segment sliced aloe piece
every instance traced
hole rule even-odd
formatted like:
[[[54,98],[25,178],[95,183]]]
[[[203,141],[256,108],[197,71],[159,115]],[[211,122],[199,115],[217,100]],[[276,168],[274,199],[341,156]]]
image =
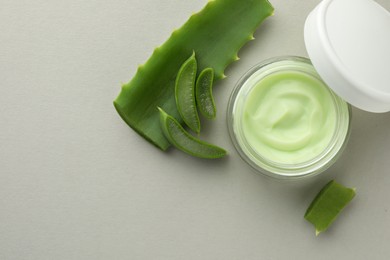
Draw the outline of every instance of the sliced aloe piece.
[[[180,150],[186,153],[196,157],[210,159],[214,159],[224,157],[227,153],[224,149],[217,146],[213,145],[198,139],[188,133],[180,124],[177,120],[168,114],[162,109],[158,108],[160,112],[160,119],[161,127],[162,131],[171,144]]]
[[[205,117],[209,119],[214,119],[216,116],[216,108],[214,100],[212,93],[212,87],[214,79],[214,72],[212,68],[205,68],[200,74],[196,82],[196,87],[195,89],[197,106],[201,114]]]
[[[184,62],[179,71],[176,78],[175,91],[175,96],[177,108],[180,115],[183,120],[188,127],[195,132],[199,134],[200,130],[200,122],[197,110],[195,99],[195,83],[197,71],[197,64],[194,51],[190,58]]]
[[[313,224],[316,229],[316,235],[317,235],[326,230],[333,222],[348,203],[354,198],[355,194],[355,189],[345,187],[333,180],[326,185],[325,185],[315,198],[307,210],[305,214],[304,218]]]
[[[176,75],[184,61],[195,51],[199,70],[209,67],[214,69],[216,80],[224,78],[224,69],[232,62],[238,59],[237,52],[246,42],[253,39],[253,33],[263,20],[273,13],[273,8],[267,0],[252,0],[248,1],[236,0],[217,0],[209,1],[203,10],[191,16],[189,20],[179,29],[174,31],[169,39],[162,45],[156,49],[146,63],[140,67],[131,81],[123,86],[119,95],[114,102],[114,106],[124,121],[138,133],[155,145],[163,150],[169,148],[169,142],[164,136],[159,123],[159,113],[156,109],[157,105],[163,108],[182,123],[180,116],[177,110],[174,92]]]

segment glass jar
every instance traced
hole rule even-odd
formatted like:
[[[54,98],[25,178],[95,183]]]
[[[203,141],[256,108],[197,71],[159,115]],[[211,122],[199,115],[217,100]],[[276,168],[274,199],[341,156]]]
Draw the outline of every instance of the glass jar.
[[[227,119],[229,134],[236,149],[242,158],[258,172],[280,179],[297,179],[315,175],[324,171],[332,165],[341,154],[347,142],[350,132],[351,110],[350,105],[337,96],[322,80],[308,58],[290,56],[269,59],[257,65],[248,71],[238,82],[232,93],[228,104]],[[308,93],[313,90],[313,94]]]

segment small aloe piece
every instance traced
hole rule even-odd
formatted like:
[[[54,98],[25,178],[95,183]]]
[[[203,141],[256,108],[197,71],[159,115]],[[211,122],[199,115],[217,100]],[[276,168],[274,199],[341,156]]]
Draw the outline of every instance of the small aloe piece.
[[[253,39],[253,33],[263,20],[273,13],[273,8],[267,0],[216,0],[209,1],[202,11],[191,16],[189,20],[179,29],[174,31],[169,39],[162,45],[156,49],[146,63],[138,68],[137,73],[129,83],[123,86],[121,92],[114,102],[114,106],[124,121],[138,133],[155,145],[163,150],[167,149],[170,145],[162,132],[159,121],[159,113],[155,107],[162,107],[171,115],[182,122],[176,106],[174,90],[176,75],[184,61],[195,51],[199,70],[209,67],[214,69],[216,80],[224,78],[224,69],[232,62],[238,59],[237,53],[246,42]]]
[[[339,214],[350,201],[354,198],[355,194],[355,189],[348,188],[332,180],[327,184],[321,190],[310,205],[305,214],[304,218],[315,226],[317,235],[326,230],[332,223],[336,219]]]
[[[214,119],[216,116],[216,108],[212,93],[212,86],[214,78],[214,72],[212,68],[205,68],[200,74],[197,80],[196,85],[195,92],[196,90],[196,96],[197,106],[202,115],[209,119]]]
[[[175,96],[177,108],[180,115],[183,120],[190,129],[199,134],[200,130],[200,122],[197,110],[195,99],[195,83],[197,71],[197,64],[194,51],[190,58],[184,62],[177,75],[175,87]]]
[[[208,143],[198,139],[189,134],[180,124],[176,119],[169,115],[162,109],[158,108],[160,115],[160,120],[161,128],[165,136],[169,141],[173,145],[180,150],[189,154],[200,158],[211,159],[215,159],[223,157],[228,153],[225,150],[217,146]]]

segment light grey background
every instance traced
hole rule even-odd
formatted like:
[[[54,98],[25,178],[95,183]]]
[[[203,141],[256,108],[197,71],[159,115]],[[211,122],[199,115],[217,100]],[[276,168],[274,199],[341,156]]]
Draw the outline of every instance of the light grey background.
[[[217,120],[203,123],[201,138],[223,146],[231,152],[227,159],[216,161],[198,160],[173,149],[165,154],[142,139],[119,118],[112,104],[120,89],[121,84],[130,81],[138,65],[144,63],[155,47],[163,43],[173,30],[185,22],[190,15],[203,7],[205,0],[146,0],[142,1],[126,0],[0,0],[0,259],[284,259],[390,259],[390,188],[390,114],[373,114],[353,109],[352,134],[347,149],[340,160],[327,172],[308,181],[291,184],[274,181],[254,173],[238,156],[228,136],[225,113],[230,92],[241,75],[251,67],[266,58],[282,55],[306,55],[303,39],[304,19],[320,0],[272,0],[276,14],[267,20],[255,34],[256,40],[247,44],[239,53],[241,59],[226,70],[227,77],[213,88],[218,110]],[[315,238],[314,228],[303,219],[306,208],[322,186],[333,178],[348,186],[357,187],[358,195],[326,233]],[[377,1],[390,10],[390,0]]]

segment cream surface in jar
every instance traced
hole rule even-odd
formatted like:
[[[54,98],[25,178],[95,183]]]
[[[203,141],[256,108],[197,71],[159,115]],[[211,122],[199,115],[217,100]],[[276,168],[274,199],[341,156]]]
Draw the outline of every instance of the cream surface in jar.
[[[333,99],[332,94],[323,82],[312,76],[301,72],[293,71],[281,71],[267,76],[256,84],[250,92],[244,106],[242,123],[244,135],[255,151],[272,161],[286,164],[301,163],[309,160],[317,156],[325,150],[333,136],[336,126],[336,109],[333,103]]]

